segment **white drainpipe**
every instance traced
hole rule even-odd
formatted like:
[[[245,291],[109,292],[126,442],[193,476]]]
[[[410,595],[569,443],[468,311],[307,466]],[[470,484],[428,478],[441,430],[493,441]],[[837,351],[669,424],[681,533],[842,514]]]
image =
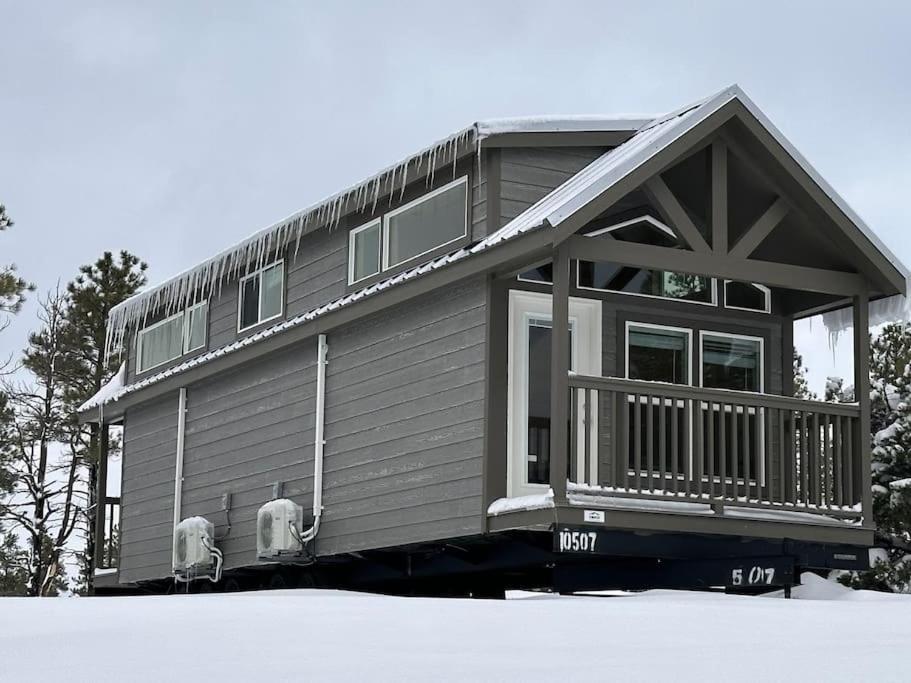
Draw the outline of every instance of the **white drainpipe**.
[[[179,391],[177,438],[175,469],[174,494],[173,531],[173,543],[176,544],[177,527],[181,520],[182,493],[184,455],[184,439],[186,411],[186,387],[181,387]]]
[[[312,527],[299,536],[302,544],[314,539],[318,533],[323,508],[322,503],[322,491],[324,451],[325,391],[325,382],[328,348],[326,334],[319,334],[318,339],[317,374],[314,450],[313,515],[314,520]]]

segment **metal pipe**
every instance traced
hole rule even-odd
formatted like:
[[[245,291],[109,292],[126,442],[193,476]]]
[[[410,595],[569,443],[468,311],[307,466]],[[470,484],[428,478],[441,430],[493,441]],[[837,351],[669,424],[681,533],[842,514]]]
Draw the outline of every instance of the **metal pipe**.
[[[181,520],[182,493],[184,455],[184,438],[186,415],[186,387],[181,387],[179,391],[177,437],[175,465],[173,522],[172,549],[176,546],[177,527]]]
[[[313,506],[312,510],[314,519],[312,527],[301,534],[298,539],[302,545],[314,539],[318,533],[322,512],[322,493],[324,450],[325,442],[324,433],[325,411],[325,383],[328,349],[327,338],[325,334],[319,334],[318,339],[316,404],[314,432],[314,469],[313,492]]]

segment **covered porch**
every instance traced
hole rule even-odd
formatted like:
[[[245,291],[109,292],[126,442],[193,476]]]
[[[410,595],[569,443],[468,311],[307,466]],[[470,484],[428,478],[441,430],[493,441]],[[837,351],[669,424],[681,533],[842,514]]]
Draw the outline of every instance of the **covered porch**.
[[[872,495],[870,485],[869,302],[906,291],[904,274],[863,224],[747,101],[735,97],[687,123],[669,121],[648,132],[650,144],[613,160],[610,152],[583,172],[585,179],[558,189],[537,216],[551,232],[553,242],[520,265],[496,274],[491,284],[492,336],[508,348],[491,357],[509,370],[491,369],[493,381],[506,379],[510,396],[491,395],[507,406],[500,414],[492,403],[489,420],[504,419],[507,434],[492,433],[490,443],[507,451],[506,466],[488,473],[488,528],[495,530],[562,524],[600,524],[615,528],[748,535],[864,545],[873,543]],[[793,321],[844,308],[852,311],[853,363],[845,382],[857,388],[852,403],[794,398]],[[728,305],[728,285],[737,283],[765,295],[761,306]],[[531,388],[531,377],[547,398],[546,416]],[[534,356],[534,338],[545,338],[544,353]],[[507,486],[495,483],[502,472]]]

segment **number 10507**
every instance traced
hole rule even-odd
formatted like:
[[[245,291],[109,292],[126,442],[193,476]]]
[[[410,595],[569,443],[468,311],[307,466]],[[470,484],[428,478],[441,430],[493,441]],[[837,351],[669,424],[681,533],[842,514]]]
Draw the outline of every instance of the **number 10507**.
[[[563,530],[559,532],[559,548],[560,552],[595,552],[596,549],[597,535],[594,531],[590,532],[574,530]]]

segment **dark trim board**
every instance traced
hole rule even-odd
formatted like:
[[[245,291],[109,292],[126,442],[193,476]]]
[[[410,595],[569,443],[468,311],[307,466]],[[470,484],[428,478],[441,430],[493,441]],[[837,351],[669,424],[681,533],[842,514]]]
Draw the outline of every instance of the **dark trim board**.
[[[778,539],[790,539],[811,542],[840,543],[869,547],[873,545],[873,530],[845,524],[773,521],[738,517],[655,511],[651,510],[605,509],[604,528],[645,532],[669,532],[695,534],[735,535],[755,538]],[[567,505],[555,508],[512,512],[489,518],[488,527],[492,532],[512,530],[539,530],[549,528],[554,524],[585,525],[583,506]]]

